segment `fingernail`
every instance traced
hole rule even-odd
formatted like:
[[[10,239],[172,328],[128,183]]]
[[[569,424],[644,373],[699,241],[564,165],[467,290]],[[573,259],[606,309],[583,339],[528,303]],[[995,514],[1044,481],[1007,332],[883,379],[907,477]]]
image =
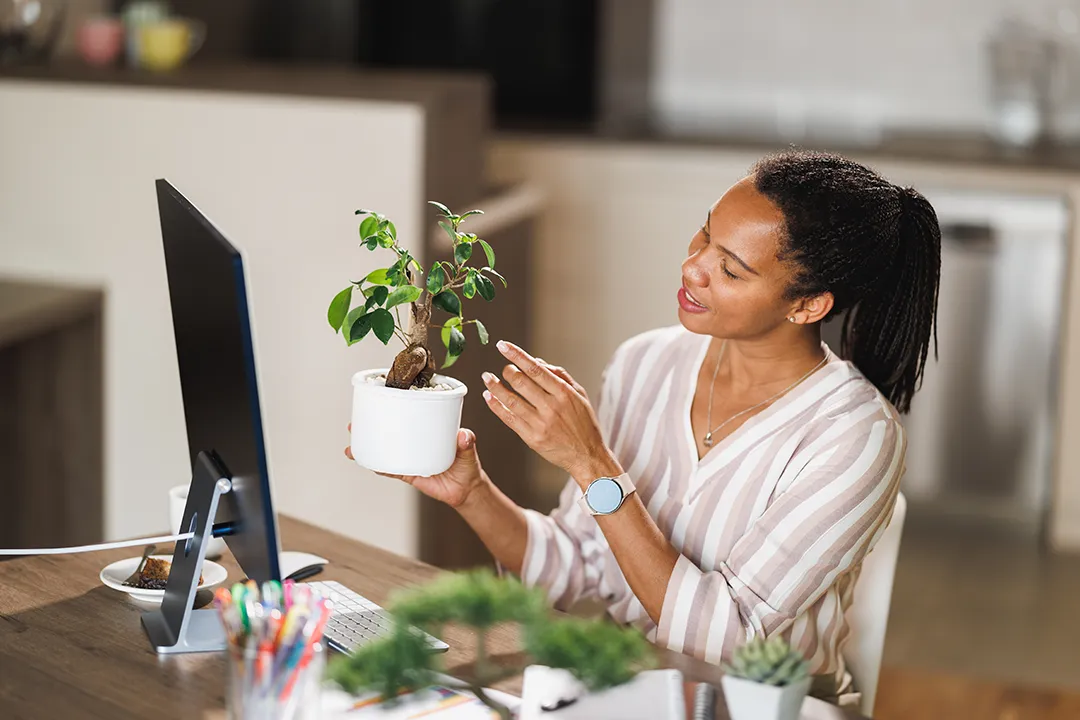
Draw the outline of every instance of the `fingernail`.
[[[486,401],[490,401],[492,399],[492,395],[489,390],[488,392],[486,389],[483,393],[483,396]]]
[[[495,381],[495,377],[492,373],[488,372],[484,372],[482,375],[482,379],[483,379],[485,383],[490,383]]]
[[[509,345],[506,341],[501,340],[497,342],[497,348],[501,351],[505,352],[505,351],[509,350]]]

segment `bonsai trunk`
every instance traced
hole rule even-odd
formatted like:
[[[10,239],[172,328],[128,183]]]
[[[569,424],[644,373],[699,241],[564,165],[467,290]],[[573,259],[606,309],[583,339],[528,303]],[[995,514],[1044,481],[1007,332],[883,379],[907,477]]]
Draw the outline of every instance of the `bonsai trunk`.
[[[426,293],[421,299],[410,305],[410,319],[407,334],[407,345],[395,358],[386,380],[386,386],[399,389],[407,389],[411,387],[427,387],[435,373],[434,357],[428,346],[428,331],[432,310],[430,293]]]

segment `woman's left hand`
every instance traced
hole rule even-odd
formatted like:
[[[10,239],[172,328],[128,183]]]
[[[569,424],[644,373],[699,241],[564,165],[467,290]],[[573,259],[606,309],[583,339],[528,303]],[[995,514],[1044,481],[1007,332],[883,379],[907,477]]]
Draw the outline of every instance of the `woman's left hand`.
[[[483,395],[490,409],[529,446],[548,461],[567,471],[581,484],[587,484],[597,477],[620,475],[623,471],[604,441],[597,417],[585,391],[564,369],[550,365],[533,357],[512,343],[501,341],[496,346],[510,363],[503,370],[504,383],[490,373],[484,373],[483,377],[487,390]]]

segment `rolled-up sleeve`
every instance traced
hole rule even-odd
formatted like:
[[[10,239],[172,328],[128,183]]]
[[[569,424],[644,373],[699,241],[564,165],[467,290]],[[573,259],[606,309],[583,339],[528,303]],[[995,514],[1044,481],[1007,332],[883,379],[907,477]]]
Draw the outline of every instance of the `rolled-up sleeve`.
[[[559,507],[547,516],[532,510],[525,511],[528,528],[528,541],[521,577],[525,585],[542,587],[555,607],[565,610],[579,599],[596,596],[608,548],[597,536],[594,519],[577,507],[577,498],[582,493],[572,479],[562,491]]]
[[[733,647],[751,637],[768,636],[785,630],[802,613],[821,598],[840,575],[858,567],[890,520],[901,476],[906,442],[899,422],[888,412],[881,411],[854,418],[840,418],[831,430],[805,451],[806,463],[714,569],[705,572],[684,555],[679,557],[665,593],[656,641],[663,646],[713,662],[726,658]]]

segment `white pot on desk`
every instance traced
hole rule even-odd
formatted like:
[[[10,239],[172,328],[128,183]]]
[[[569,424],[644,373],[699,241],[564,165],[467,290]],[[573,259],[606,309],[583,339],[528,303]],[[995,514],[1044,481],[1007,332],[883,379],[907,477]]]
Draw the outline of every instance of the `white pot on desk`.
[[[725,675],[721,680],[727,707],[731,720],[798,720],[803,703],[812,680],[808,677],[801,681],[787,686],[768,685],[732,676]]]

